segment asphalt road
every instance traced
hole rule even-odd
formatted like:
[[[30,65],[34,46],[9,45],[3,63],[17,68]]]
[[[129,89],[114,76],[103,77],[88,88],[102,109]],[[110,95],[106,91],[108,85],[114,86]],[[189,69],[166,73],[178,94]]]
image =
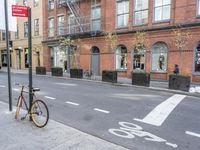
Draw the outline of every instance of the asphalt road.
[[[172,93],[152,91],[147,89],[137,88],[132,87],[114,86],[110,84],[105,84],[78,80],[51,78],[38,76],[34,76],[33,85],[42,89],[38,93],[38,97],[46,102],[50,111],[50,118],[57,121],[103,139],[120,145],[126,148],[136,150],[169,150],[173,149],[184,150],[200,150],[200,98],[198,98],[182,95],[177,95]],[[14,83],[21,83],[28,84],[28,75],[12,74],[13,103],[15,104],[17,97],[19,94],[19,87],[15,86]],[[0,100],[3,101],[8,102],[7,74],[0,72]]]

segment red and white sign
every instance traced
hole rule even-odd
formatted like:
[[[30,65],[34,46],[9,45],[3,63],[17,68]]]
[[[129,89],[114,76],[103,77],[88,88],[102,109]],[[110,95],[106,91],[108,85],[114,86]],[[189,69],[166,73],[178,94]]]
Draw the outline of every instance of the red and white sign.
[[[29,7],[24,6],[12,5],[12,16],[21,17],[28,17],[28,9]]]

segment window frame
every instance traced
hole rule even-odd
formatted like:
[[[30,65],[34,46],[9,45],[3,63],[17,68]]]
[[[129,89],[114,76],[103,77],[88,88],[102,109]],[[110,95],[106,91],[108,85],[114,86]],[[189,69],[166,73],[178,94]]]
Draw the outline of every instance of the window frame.
[[[171,8],[172,2],[172,0],[170,0],[170,4],[163,5],[161,6],[157,6],[156,8],[155,3],[156,0],[153,0],[153,23],[167,22],[171,20],[171,10],[172,6]],[[156,22],[155,17],[156,19],[155,14],[156,14],[155,9],[161,7],[162,7],[162,8],[166,6],[170,6],[169,19],[164,19],[162,18],[161,20],[157,20]],[[161,14],[163,15],[163,13]],[[163,0],[162,1],[163,3]],[[163,12],[163,11],[162,10],[162,12]],[[163,17],[164,16],[162,16],[162,17]]]
[[[93,25],[97,22],[99,21],[100,23],[99,27],[100,25],[100,29],[98,30],[101,30],[101,25],[102,27],[101,22],[101,6],[99,5],[95,5],[91,7],[91,11],[90,24],[90,29],[91,31],[95,31],[97,30],[93,29],[94,26]],[[98,17],[93,18],[92,13],[92,11],[95,9],[100,9],[100,16]],[[95,25],[95,27],[96,27],[96,26]]]
[[[55,21],[54,17],[49,17],[48,20],[48,37],[54,37],[55,35],[54,31],[55,32],[54,28],[55,26],[54,23],[55,25],[54,19]],[[53,24],[51,25],[54,25],[50,28],[49,24],[50,26],[50,20],[53,20]],[[49,31],[52,30],[52,35],[50,35],[51,32]]]
[[[33,6],[35,7],[39,6],[39,0],[33,0]]]
[[[116,23],[115,27],[118,28],[127,28],[129,24],[129,15],[130,11],[129,13],[129,6],[130,8],[129,4],[129,0],[120,0],[116,0]],[[128,12],[126,13],[124,13],[118,14],[118,8],[117,10],[118,6],[118,3],[122,2],[126,2],[127,1],[128,3]],[[127,25],[122,26],[118,26],[118,18],[119,16],[123,16],[123,20],[126,14],[127,15],[128,15]],[[126,23],[124,22],[123,22],[124,24]]]
[[[65,22],[65,18],[64,14],[61,14],[57,15],[57,34],[60,36],[64,35],[64,31],[61,30],[61,32],[60,30],[61,28],[60,27],[62,27],[63,29]],[[60,26],[59,20],[59,17],[63,17],[63,22],[60,22],[63,24]]]
[[[200,71],[195,71],[195,65],[197,53],[196,54],[197,48],[200,44],[200,42],[198,42],[198,43],[194,49],[193,63],[193,75],[195,75],[199,76],[200,75]]]
[[[39,18],[35,19],[34,20],[34,36],[38,36],[39,34]],[[37,20],[37,25],[36,23]],[[37,30],[36,31],[36,29],[37,29]]]
[[[24,22],[24,38],[27,38],[28,36],[28,22],[26,22],[28,21]],[[27,32],[26,33],[26,31],[27,31]]]
[[[2,41],[6,41],[6,31],[3,31],[2,29]]]
[[[135,52],[135,47],[134,49],[133,47],[131,56],[132,58],[132,71],[137,72],[145,72],[146,70],[146,48],[142,50],[144,51],[141,53],[140,52],[136,53]],[[144,55],[144,60],[145,58],[144,65],[144,69],[143,70],[139,69],[134,69],[134,59],[135,61],[134,57],[136,54],[141,55],[139,56]]]
[[[124,45],[120,45],[116,46],[114,54],[114,56],[115,60],[114,58],[115,62],[114,64],[115,66],[114,65],[115,70],[120,71],[127,71],[128,69],[127,64],[128,66],[128,60],[127,62],[128,59],[128,50],[126,46]],[[125,52],[126,56],[125,56],[127,63],[126,61],[126,68],[117,68],[117,62],[116,64],[117,59],[117,55],[120,55],[118,54],[117,53],[117,48],[120,47],[125,47],[126,49],[126,54]],[[122,52],[122,49],[121,50]]]
[[[133,21],[134,23],[133,24],[137,26],[145,25],[148,24],[149,14],[149,0],[147,0],[148,2],[148,8],[146,9],[136,10],[136,5],[135,5],[137,0],[134,0],[134,5],[133,10],[134,8],[133,14],[134,18]],[[143,11],[147,11],[147,22],[146,23],[136,24],[136,15],[134,15],[138,12],[145,12]]]
[[[55,4],[53,0],[48,0],[48,10],[53,10],[55,8]]]
[[[200,17],[200,0],[195,1],[197,2],[196,9],[196,16],[199,17]]]
[[[17,23],[17,31],[15,33],[15,39],[19,39],[19,25]]]

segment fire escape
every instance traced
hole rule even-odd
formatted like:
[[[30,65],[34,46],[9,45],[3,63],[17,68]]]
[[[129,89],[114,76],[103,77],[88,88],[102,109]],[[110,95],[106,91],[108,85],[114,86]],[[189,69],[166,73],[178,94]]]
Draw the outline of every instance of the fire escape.
[[[95,32],[95,29],[91,29],[90,18],[87,17],[82,14],[84,13],[82,13],[78,4],[78,2],[85,1],[83,0],[59,0],[59,5],[60,5],[67,8],[68,7],[71,13],[74,17],[76,24],[76,31],[73,33],[80,34],[90,34],[92,36],[96,36],[97,32],[101,32],[98,30],[98,31],[96,30]],[[68,32],[67,34],[69,34]]]

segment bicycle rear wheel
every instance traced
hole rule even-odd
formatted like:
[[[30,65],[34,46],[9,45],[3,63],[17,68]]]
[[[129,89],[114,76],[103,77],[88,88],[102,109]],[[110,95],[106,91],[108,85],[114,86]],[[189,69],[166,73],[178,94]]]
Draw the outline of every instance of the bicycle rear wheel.
[[[31,109],[31,115],[33,122],[37,127],[41,128],[45,126],[46,126],[47,122],[48,124],[49,117],[49,113],[47,105],[41,100],[37,100],[33,102]]]

